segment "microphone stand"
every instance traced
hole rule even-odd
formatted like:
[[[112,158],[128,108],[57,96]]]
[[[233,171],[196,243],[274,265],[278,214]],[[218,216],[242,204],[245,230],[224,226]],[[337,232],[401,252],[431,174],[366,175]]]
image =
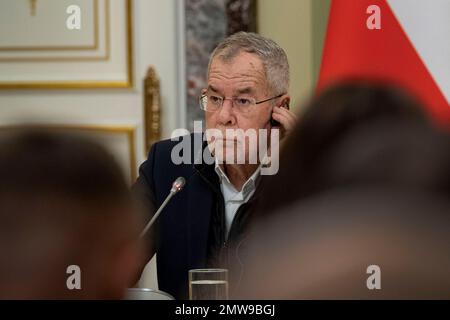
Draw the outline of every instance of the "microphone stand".
[[[143,230],[140,235],[140,238],[144,237],[145,235],[154,223],[159,216],[162,211],[169,202],[173,196],[177,193],[182,190],[186,182],[184,178],[183,177],[179,177],[174,181],[171,189],[169,194],[151,219],[147,224]]]

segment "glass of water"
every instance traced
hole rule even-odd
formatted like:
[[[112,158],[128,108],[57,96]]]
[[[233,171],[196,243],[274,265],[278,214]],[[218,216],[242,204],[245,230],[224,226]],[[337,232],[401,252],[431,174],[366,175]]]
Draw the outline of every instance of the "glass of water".
[[[189,300],[228,300],[228,269],[194,269],[189,271]]]

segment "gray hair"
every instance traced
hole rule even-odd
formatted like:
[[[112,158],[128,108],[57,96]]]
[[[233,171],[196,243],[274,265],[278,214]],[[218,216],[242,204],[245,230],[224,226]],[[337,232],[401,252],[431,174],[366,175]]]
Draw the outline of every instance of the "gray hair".
[[[269,88],[275,94],[283,94],[288,92],[290,79],[289,70],[289,65],[286,53],[277,43],[256,33],[238,32],[228,37],[218,44],[211,55],[208,66],[208,76],[213,58],[218,57],[225,61],[230,61],[240,53],[245,52],[254,54],[261,59]]]

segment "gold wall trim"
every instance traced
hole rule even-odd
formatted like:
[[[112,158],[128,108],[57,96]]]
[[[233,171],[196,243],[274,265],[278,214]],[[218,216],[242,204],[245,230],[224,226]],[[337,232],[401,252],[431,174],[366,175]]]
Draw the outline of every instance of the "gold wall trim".
[[[126,135],[129,148],[129,152],[128,157],[130,164],[130,176],[133,183],[137,178],[137,168],[136,145],[135,139],[136,135],[136,127],[132,126],[119,126],[101,125],[79,124],[11,124],[6,125],[0,125],[0,130],[17,129],[21,128],[40,129],[44,130],[47,129],[51,130],[70,131],[80,131],[95,132]]]
[[[67,51],[90,50],[96,50],[99,45],[99,7],[98,0],[93,0],[94,2],[94,45],[68,46],[53,46],[49,45],[43,46],[24,46],[4,47],[0,47],[0,52],[3,51]],[[105,8],[108,1],[110,0],[105,0]]]
[[[3,89],[12,90],[19,89],[95,89],[104,88],[108,89],[127,88],[132,88],[134,85],[134,66],[133,57],[134,53],[133,40],[133,9],[132,0],[125,0],[126,8],[126,42],[127,48],[126,52],[127,76],[127,81],[97,81],[93,80],[73,81],[49,81],[17,82],[0,82],[0,90]],[[109,54],[110,48],[110,31],[108,31],[107,40],[108,55],[103,60],[109,60],[110,56]],[[110,22],[108,14],[107,17],[108,25]],[[80,61],[86,61],[79,56]],[[62,62],[66,60],[58,60]],[[70,61],[74,61],[72,58]]]
[[[159,78],[154,67],[150,66],[147,72],[146,76],[144,80],[144,117],[145,139],[145,148],[147,155],[150,150],[152,144],[160,140],[161,134],[161,105],[160,82]]]
[[[104,6],[105,14],[105,51],[104,55],[93,57],[85,56],[87,57],[69,57],[71,56],[63,57],[10,57],[8,58],[0,57],[0,62],[32,62],[30,63],[39,62],[64,62],[71,61],[75,62],[92,61],[106,61],[110,59],[110,44],[111,34],[110,27],[111,29],[110,20],[110,0],[104,0],[105,8]],[[98,49],[98,41],[99,25],[98,20],[95,24],[96,39],[96,43],[94,48],[90,48],[80,49],[80,51],[90,51]],[[68,51],[78,51],[76,50],[72,50],[71,47],[61,47]],[[37,50],[19,50],[22,51],[39,51]],[[98,0],[95,0],[98,7]],[[18,49],[13,51],[19,51]],[[49,51],[54,51],[52,50],[46,50]]]
[[[126,2],[127,24],[127,55],[128,75],[128,79],[129,87],[132,87],[134,84],[134,75],[133,54],[133,31],[132,16],[133,12],[132,0],[127,0]]]

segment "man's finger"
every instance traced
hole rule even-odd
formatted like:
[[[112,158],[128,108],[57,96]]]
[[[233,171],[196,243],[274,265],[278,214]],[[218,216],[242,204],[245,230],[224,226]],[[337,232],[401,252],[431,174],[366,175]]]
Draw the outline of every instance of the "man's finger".
[[[287,109],[279,107],[274,107],[273,109],[274,113],[281,114],[285,115],[290,118],[294,121],[297,121],[297,117],[294,113]]]
[[[279,113],[273,113],[272,115],[275,120],[278,121],[285,130],[290,131],[293,127],[295,125],[295,121],[293,120],[285,114]]]

